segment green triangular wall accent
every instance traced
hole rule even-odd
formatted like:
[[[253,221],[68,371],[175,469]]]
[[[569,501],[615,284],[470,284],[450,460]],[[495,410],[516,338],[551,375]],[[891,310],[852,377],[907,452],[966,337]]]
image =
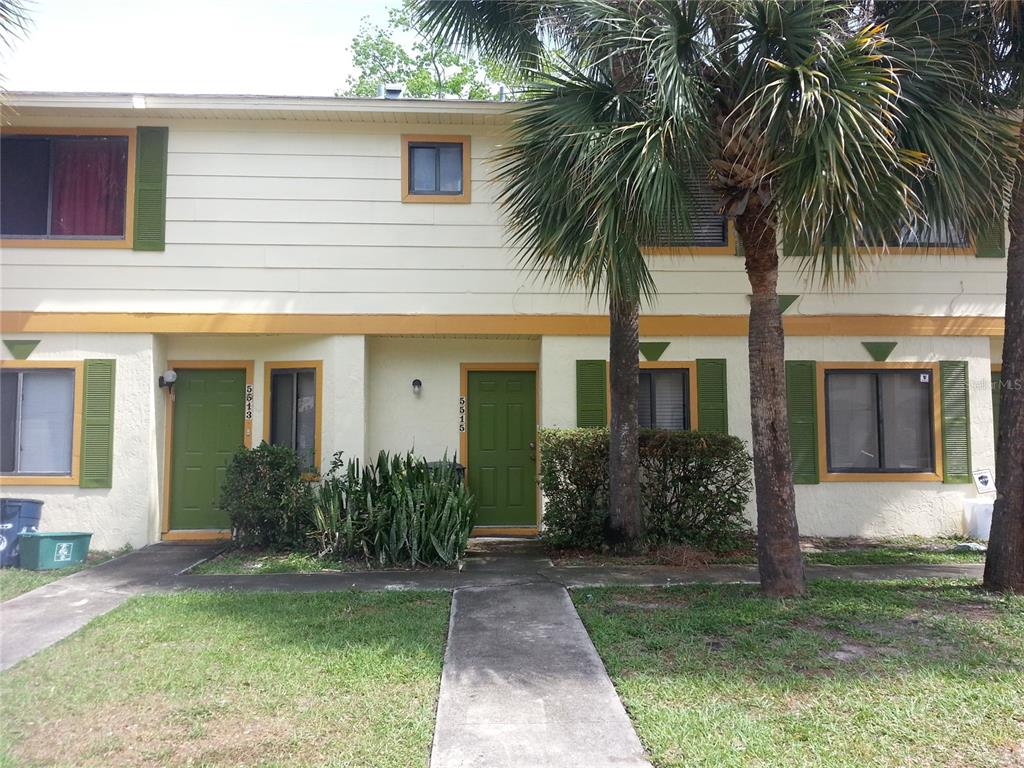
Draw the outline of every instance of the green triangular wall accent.
[[[28,358],[40,342],[40,340],[13,340],[3,339],[4,344],[15,359],[24,360]]]
[[[781,313],[785,313],[796,301],[801,296],[797,295],[780,295],[778,297],[779,308]]]
[[[648,361],[655,361],[659,360],[671,342],[640,342],[639,346],[642,356]]]
[[[862,341],[862,344],[871,356],[874,361],[879,362],[883,362],[887,360],[897,345],[897,342]]]

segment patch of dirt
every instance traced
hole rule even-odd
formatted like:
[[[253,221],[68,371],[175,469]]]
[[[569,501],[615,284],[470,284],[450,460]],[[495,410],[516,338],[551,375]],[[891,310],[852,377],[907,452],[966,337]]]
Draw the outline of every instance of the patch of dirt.
[[[144,698],[110,703],[90,708],[88,712],[61,717],[32,725],[12,751],[16,757],[28,763],[46,765],[71,765],[83,768],[161,768],[169,766],[214,765],[253,765],[278,756],[301,763],[314,762],[327,756],[318,747],[317,740],[299,738],[293,721],[279,713],[272,715],[241,713],[224,701],[185,705],[172,703],[156,695]]]

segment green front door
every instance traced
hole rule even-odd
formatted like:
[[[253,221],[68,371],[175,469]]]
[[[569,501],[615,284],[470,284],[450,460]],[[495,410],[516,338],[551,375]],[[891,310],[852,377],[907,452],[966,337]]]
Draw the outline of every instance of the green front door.
[[[174,389],[172,472],[169,522],[172,530],[226,529],[231,526],[226,516],[217,506],[227,465],[244,440],[245,371],[239,370],[198,370],[179,370]]]
[[[536,449],[536,375],[533,371],[470,371],[468,375],[468,482],[477,504],[477,526],[536,526],[537,520]]]

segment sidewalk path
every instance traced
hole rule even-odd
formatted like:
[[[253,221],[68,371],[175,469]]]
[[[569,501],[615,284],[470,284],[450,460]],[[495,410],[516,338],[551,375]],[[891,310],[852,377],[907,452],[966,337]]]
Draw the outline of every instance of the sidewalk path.
[[[430,768],[649,768],[643,748],[564,586],[535,578],[541,559],[524,552],[506,558],[468,562],[465,576],[481,578],[518,575],[520,580],[497,586],[460,587],[454,591],[449,635],[442,676]]]
[[[5,670],[23,659],[65,638],[93,619],[117,607],[132,595],[164,587],[179,573],[221,549],[223,544],[165,544],[150,546],[78,572],[6,601],[0,605],[0,670]]]

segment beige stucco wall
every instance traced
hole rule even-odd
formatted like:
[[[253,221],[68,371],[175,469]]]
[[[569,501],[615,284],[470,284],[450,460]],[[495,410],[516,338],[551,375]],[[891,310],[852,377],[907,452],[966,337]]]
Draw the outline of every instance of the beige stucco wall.
[[[465,363],[483,363],[504,362],[535,363],[540,361],[540,342],[534,339],[407,338],[383,337],[369,339],[369,409],[368,456],[373,457],[381,450],[403,452],[412,449],[429,459],[439,459],[447,453],[450,458],[459,451],[458,402],[460,394],[460,364]],[[424,383],[420,395],[413,395],[411,382],[418,378]]]
[[[321,464],[326,469],[334,452],[342,451],[348,456],[363,456],[366,444],[366,344],[364,336],[170,336],[166,342],[166,359],[170,361],[211,360],[250,360],[254,362],[254,395],[252,429],[252,444],[257,445],[264,439],[265,387],[265,363],[322,360],[324,373],[324,398],[321,417],[322,441]]]
[[[797,485],[796,492],[798,515],[802,534],[820,536],[853,536],[932,535],[964,532],[964,501],[979,497],[973,485],[947,485],[937,482],[826,482],[815,485]],[[868,362],[872,361],[860,341],[883,340],[898,342],[890,361],[928,362],[946,360],[968,360],[970,377],[972,467],[994,469],[994,445],[990,381],[990,344],[988,338],[920,337],[888,337],[884,339],[833,337],[792,337],[786,340],[786,359],[816,360],[828,362]],[[579,359],[608,359],[607,339],[547,336],[542,339],[542,425],[557,427],[576,426],[575,360]],[[746,338],[681,338],[658,337],[644,340],[671,341],[661,360],[689,361],[701,358],[727,358],[728,364],[729,431],[750,444],[749,381]],[[752,521],[757,513],[752,500],[746,512]]]
[[[93,533],[92,548],[102,550],[117,549],[127,544],[138,548],[156,539],[158,514],[158,482],[155,351],[154,337],[147,334],[101,335],[91,334],[38,334],[31,337],[42,339],[31,356],[32,361],[50,360],[63,362],[112,357],[116,359],[114,459],[112,487],[108,489],[86,489],[70,486],[4,484],[0,489],[5,497],[31,498],[44,500],[41,531],[85,531]],[[11,359],[6,347],[0,347],[0,356]],[[5,334],[6,339],[20,336]]]

